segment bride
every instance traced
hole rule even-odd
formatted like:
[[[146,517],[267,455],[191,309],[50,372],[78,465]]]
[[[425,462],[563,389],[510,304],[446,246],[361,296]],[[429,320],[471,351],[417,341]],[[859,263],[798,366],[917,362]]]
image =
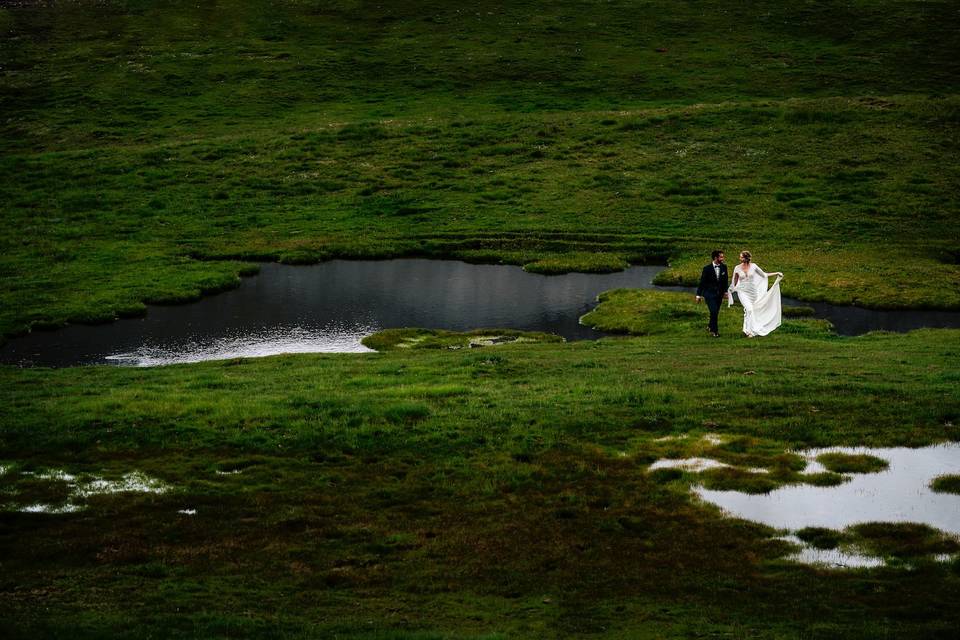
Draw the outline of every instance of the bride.
[[[730,291],[736,293],[744,309],[743,332],[747,337],[765,336],[781,325],[781,297],[779,285],[784,273],[778,272],[768,274],[751,262],[752,258],[750,251],[742,251],[740,255],[740,263],[734,270]],[[773,286],[768,289],[768,275],[777,276]],[[728,305],[733,305],[733,296],[729,295]]]

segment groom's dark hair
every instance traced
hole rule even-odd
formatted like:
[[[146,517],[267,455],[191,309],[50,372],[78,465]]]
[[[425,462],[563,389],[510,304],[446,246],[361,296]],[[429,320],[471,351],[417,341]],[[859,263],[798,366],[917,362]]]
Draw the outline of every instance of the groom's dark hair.
[[[718,258],[720,254],[725,253],[721,250],[714,250],[711,255],[711,259],[715,260]]]

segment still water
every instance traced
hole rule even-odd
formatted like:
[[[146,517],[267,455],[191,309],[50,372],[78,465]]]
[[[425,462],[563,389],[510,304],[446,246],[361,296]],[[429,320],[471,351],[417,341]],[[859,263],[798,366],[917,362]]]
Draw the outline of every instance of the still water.
[[[918,522],[952,534],[960,534],[960,495],[933,492],[930,482],[938,475],[960,475],[960,443],[947,443],[923,448],[853,448],[837,447],[802,451],[808,461],[807,473],[823,471],[815,457],[826,453],[865,454],[886,460],[890,466],[882,472],[849,474],[850,480],[834,487],[822,487],[803,484],[789,485],[765,494],[750,494],[733,491],[719,491],[696,486],[695,492],[702,499],[718,506],[733,516],[766,524],[778,529],[798,530],[807,527],[821,527],[839,530],[854,524],[868,522]]]
[[[10,341],[0,349],[0,363],[48,366],[99,364],[146,366],[283,353],[368,351],[360,342],[361,337],[385,328],[416,327],[454,330],[504,328],[555,333],[569,340],[592,339],[603,335],[579,324],[579,318],[595,306],[598,293],[619,287],[655,288],[651,281],[663,266],[636,266],[619,273],[546,276],[525,272],[518,266],[470,264],[456,261],[415,259],[375,261],[332,261],[306,267],[264,263],[258,276],[244,279],[239,288],[184,305],[151,306],[146,316],[97,326],[74,325],[55,331],[39,331]],[[903,331],[920,327],[960,327],[960,312],[884,312],[812,303],[819,316],[831,320],[840,334],[853,335],[876,329]],[[806,304],[787,300],[784,304]]]
[[[184,305],[151,306],[146,316],[95,326],[71,325],[55,331],[36,332],[10,341],[0,350],[0,362],[52,366],[103,364],[146,366],[283,353],[368,351],[359,340],[367,335],[386,328],[419,327],[462,331],[481,328],[507,328],[555,333],[569,340],[596,338],[602,334],[579,324],[579,318],[595,306],[598,293],[620,287],[651,287],[653,278],[663,267],[636,266],[619,273],[548,276],[528,273],[516,266],[467,264],[463,262],[417,259],[377,261],[332,261],[310,266],[263,264],[259,275],[244,279],[239,288]]]

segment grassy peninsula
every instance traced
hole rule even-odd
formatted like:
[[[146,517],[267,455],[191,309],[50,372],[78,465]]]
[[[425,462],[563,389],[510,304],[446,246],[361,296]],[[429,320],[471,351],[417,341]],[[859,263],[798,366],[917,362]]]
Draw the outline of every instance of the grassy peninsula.
[[[332,258],[427,256],[519,264],[540,273],[617,270],[630,263],[670,263],[663,283],[692,282],[710,249],[750,249],[764,268],[787,272],[783,292],[793,297],[883,308],[960,308],[960,57],[960,14],[952,0],[543,2],[176,1],[24,2],[0,4],[0,336],[147,312],[146,304],[180,302],[232,286],[262,260],[307,263]],[[690,495],[693,482],[762,492],[797,479],[800,448],[836,445],[918,445],[960,440],[960,331],[930,330],[840,338],[823,321],[793,316],[763,341],[738,338],[738,312],[723,310],[720,340],[705,335],[705,310],[680,294],[614,290],[584,322],[624,336],[571,344],[509,332],[386,332],[367,339],[382,353],[284,356],[142,369],[0,367],[0,635],[6,638],[327,638],[417,640],[448,638],[952,638],[960,624],[958,541],[919,525],[800,532],[823,548],[857,542],[892,560],[887,568],[836,571],[786,561],[791,546],[768,527],[729,518]],[[733,473],[647,472],[658,457],[707,456],[738,468],[763,467],[770,477]],[[92,491],[135,481],[156,492]],[[808,482],[842,482],[829,473]],[[35,505],[69,505],[44,514]],[[953,492],[953,476],[936,485]]]

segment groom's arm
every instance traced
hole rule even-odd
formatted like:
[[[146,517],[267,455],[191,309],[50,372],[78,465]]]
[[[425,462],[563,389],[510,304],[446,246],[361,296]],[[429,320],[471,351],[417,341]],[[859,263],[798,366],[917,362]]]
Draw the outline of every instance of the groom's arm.
[[[701,275],[696,293],[696,298],[702,298],[703,291],[706,286],[707,270],[705,266],[701,273]]]

